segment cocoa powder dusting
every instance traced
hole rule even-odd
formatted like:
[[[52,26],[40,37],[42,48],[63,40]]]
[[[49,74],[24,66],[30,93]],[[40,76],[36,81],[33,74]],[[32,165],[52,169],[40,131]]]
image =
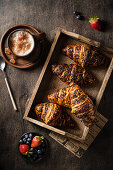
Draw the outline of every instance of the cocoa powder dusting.
[[[16,40],[12,38],[10,41],[10,46],[12,50],[13,51],[17,53],[18,55],[20,52],[24,52],[24,53],[28,51],[31,47],[31,45],[33,44],[29,43],[28,39],[29,41],[29,34],[25,32],[22,32],[21,36],[20,34],[17,41]]]

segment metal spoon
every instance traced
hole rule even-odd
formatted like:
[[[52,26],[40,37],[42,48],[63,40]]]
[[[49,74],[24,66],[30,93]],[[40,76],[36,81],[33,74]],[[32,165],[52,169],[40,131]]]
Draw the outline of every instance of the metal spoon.
[[[7,78],[5,71],[4,71],[6,64],[2,57],[0,55],[0,69],[3,73],[5,80],[8,90],[10,96],[13,106],[14,110],[16,111],[17,110],[17,106],[16,105],[11,91]]]

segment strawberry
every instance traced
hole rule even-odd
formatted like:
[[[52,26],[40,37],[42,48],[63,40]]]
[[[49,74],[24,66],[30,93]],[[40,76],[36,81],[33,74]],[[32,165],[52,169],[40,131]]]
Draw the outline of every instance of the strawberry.
[[[101,23],[100,19],[96,16],[93,18],[89,18],[89,21],[92,27],[96,30],[100,31],[102,26]]]
[[[27,155],[29,151],[29,149],[30,149],[28,145],[24,144],[20,144],[19,146],[19,150],[22,155]]]
[[[44,137],[42,136],[35,136],[32,140],[31,147],[34,148],[40,145],[41,145],[41,144],[43,141]]]

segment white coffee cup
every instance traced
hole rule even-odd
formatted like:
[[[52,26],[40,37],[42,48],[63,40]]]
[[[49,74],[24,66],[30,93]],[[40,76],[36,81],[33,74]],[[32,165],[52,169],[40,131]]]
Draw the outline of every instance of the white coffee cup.
[[[28,31],[20,29],[21,30],[16,30],[10,33],[9,37],[8,38],[8,45],[10,50],[15,56],[20,57],[25,57],[31,54],[34,49],[35,45],[35,43],[34,36]]]

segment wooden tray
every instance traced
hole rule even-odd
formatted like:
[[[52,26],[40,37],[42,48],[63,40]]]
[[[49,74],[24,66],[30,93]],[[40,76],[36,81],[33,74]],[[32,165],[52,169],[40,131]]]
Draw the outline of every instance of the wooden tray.
[[[56,36],[52,45],[49,53],[38,80],[36,84],[36,85],[25,112],[24,119],[25,119],[40,126],[41,126],[65,136],[73,138],[77,140],[85,140],[86,137],[89,131],[89,128],[84,125],[80,120],[76,118],[76,122],[77,128],[75,129],[62,129],[53,127],[45,124],[45,123],[38,121],[37,117],[34,112],[34,108],[36,104],[43,102],[47,102],[47,95],[52,93],[55,89],[61,88],[66,86],[68,86],[56,77],[58,76],[53,75],[52,71],[51,70],[51,66],[52,64],[65,63],[74,63],[72,60],[65,56],[61,53],[62,48],[69,44],[84,43],[90,44],[96,47],[97,48],[103,49],[103,51],[110,59],[110,64],[106,66],[102,67],[99,67],[91,68],[91,70],[97,79],[97,80],[96,84],[91,87],[85,88],[84,87],[84,91],[88,93],[91,96],[95,98],[96,102],[96,107],[97,107],[100,101],[105,88],[110,75],[111,74],[113,61],[112,62],[110,52],[112,52],[112,50],[105,47],[100,44],[100,43],[82,36],[77,34],[66,31],[62,29],[58,29]],[[109,49],[109,56],[106,51],[108,51]]]
[[[4,34],[1,39],[1,54],[4,60],[10,65],[14,67],[23,69],[32,67],[33,66],[38,63],[42,55],[43,49],[43,47],[44,45],[42,40],[41,43],[40,43],[36,41],[35,41],[36,43],[35,48],[33,52],[30,56],[29,58],[24,58],[20,57],[22,58],[17,57],[16,59],[16,63],[14,64],[13,65],[10,61],[10,56],[8,56],[5,52],[5,48],[7,48],[8,47],[7,40],[8,37],[11,32],[17,29],[23,29],[27,30],[26,29],[31,31],[33,34],[38,35],[40,34],[38,30],[33,27],[29,25],[22,24],[16,25],[15,25],[8,29]]]
[[[79,158],[81,158],[86,151],[94,140],[99,133],[105,125],[106,124],[108,120],[103,116],[97,112],[96,113],[96,120],[97,120],[95,125],[90,128],[88,133],[85,139],[86,140],[80,141],[78,141],[74,139],[70,138],[67,137],[51,131],[49,135],[51,137],[57,142],[63,146],[63,147],[67,149],[72,153]]]

